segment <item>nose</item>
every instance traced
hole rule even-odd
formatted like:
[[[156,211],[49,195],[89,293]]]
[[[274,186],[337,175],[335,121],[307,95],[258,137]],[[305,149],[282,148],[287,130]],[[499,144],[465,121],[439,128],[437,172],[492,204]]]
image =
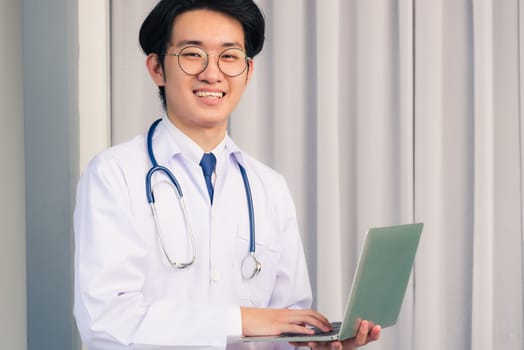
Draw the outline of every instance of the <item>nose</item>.
[[[218,55],[214,54],[208,55],[208,60],[206,68],[198,75],[199,79],[211,83],[219,82],[223,79],[224,75],[220,69],[218,65]]]

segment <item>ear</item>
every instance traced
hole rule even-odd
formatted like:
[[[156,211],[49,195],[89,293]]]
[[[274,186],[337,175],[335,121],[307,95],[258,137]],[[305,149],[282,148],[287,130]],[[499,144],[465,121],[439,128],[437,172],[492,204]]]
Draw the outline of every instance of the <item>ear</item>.
[[[157,86],[164,86],[165,84],[165,80],[164,71],[161,64],[159,56],[153,53],[148,55],[146,59],[146,63],[147,69],[151,77]]]
[[[254,71],[254,61],[253,59],[249,59],[248,64],[248,69],[246,77],[246,85],[247,85]]]

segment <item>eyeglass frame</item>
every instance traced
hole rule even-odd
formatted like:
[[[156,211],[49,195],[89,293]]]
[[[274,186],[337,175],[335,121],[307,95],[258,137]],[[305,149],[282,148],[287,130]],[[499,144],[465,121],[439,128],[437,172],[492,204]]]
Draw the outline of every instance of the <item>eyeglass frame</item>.
[[[237,47],[229,47],[220,52],[220,54],[209,54],[206,50],[199,46],[195,45],[189,45],[183,47],[176,53],[164,53],[163,56],[168,56],[177,57],[177,63],[180,69],[187,75],[196,76],[200,74],[206,70],[209,64],[209,57],[215,55],[213,56],[218,56],[217,62],[217,66],[220,71],[225,75],[231,78],[239,76],[245,72],[249,67],[249,63],[252,59],[252,57],[249,57],[246,52],[242,49]],[[192,74],[185,71],[180,62],[180,52],[189,48],[197,48],[205,53],[205,64],[201,71]],[[232,49],[240,51],[244,55],[245,65],[244,69],[239,73],[235,75],[230,75],[224,72],[220,66],[220,59],[225,52]]]

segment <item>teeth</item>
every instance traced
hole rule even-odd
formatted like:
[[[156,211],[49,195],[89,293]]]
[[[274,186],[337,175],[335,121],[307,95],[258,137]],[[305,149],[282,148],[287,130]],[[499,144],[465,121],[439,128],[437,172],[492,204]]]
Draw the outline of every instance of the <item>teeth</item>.
[[[196,91],[196,95],[200,97],[206,97],[217,98],[221,98],[223,97],[223,93],[221,92],[203,91]]]

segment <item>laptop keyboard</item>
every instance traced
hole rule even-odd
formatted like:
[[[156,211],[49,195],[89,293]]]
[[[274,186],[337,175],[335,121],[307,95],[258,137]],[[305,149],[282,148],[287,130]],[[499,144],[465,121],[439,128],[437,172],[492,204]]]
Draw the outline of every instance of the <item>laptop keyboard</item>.
[[[315,331],[314,335],[335,335],[339,333],[341,322],[332,322],[331,325],[333,329],[331,331],[325,332],[316,327],[312,327],[311,329]],[[290,337],[297,336],[295,337],[303,336],[306,334],[296,333],[282,333],[281,336],[286,337]]]

